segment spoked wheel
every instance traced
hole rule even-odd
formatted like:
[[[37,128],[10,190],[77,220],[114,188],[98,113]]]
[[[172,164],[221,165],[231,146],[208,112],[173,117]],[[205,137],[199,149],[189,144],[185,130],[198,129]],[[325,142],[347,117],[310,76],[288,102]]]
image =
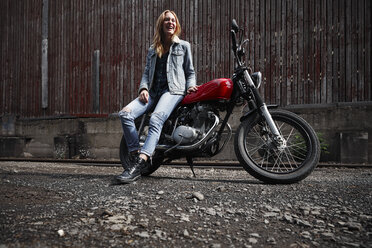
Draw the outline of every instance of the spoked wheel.
[[[264,119],[260,117],[250,118],[241,123],[236,134],[234,147],[238,159],[245,169],[252,175],[258,179],[270,183],[292,183],[300,181],[309,175],[319,162],[320,152],[320,146],[319,141],[313,129],[305,120],[293,113],[282,110],[272,110],[270,112],[275,123],[285,142],[281,145],[273,139],[273,135]]]
[[[151,174],[157,170],[161,165],[163,161],[163,158],[160,153],[156,151],[154,155],[153,154],[153,159],[147,163],[145,168],[143,169],[141,174],[144,176],[147,176]],[[120,149],[119,154],[122,166],[124,170],[128,168],[130,164],[129,159],[129,154],[124,134],[121,139],[120,145]],[[141,123],[141,118],[137,118],[135,122],[137,129],[138,129]],[[145,126],[149,122],[145,120]]]

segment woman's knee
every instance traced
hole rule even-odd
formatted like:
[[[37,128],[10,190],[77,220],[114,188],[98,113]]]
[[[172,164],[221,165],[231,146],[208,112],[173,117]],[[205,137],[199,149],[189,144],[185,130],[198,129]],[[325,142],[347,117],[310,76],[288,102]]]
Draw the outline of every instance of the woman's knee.
[[[124,108],[120,111],[119,112],[119,116],[121,119],[125,119],[129,120],[134,119],[131,116],[131,112],[132,112],[130,108],[126,107]]]
[[[165,113],[163,112],[154,112],[154,114],[153,112],[149,121],[149,126],[153,126],[162,127],[162,126],[166,119]]]

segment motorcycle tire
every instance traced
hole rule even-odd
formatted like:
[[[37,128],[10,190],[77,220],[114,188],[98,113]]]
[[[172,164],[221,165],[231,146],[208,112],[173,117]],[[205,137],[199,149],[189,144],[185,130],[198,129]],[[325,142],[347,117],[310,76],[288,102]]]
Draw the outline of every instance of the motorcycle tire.
[[[142,170],[141,175],[144,176],[148,176],[155,172],[162,164],[163,160],[161,156],[158,156],[157,152],[156,151],[152,159],[147,163],[146,162],[146,167]],[[120,148],[119,155],[122,166],[125,171],[128,168],[130,164],[129,159],[129,154],[126,142],[125,137],[123,134],[121,140],[120,144]],[[141,118],[137,118],[135,122],[137,128],[138,128],[141,122]]]
[[[273,141],[271,132],[263,117],[257,113],[253,116],[243,121],[240,125],[235,135],[234,147],[237,158],[247,172],[256,178],[266,183],[285,184],[299,182],[308,176],[318,164],[320,156],[320,144],[316,134],[312,127],[301,117],[291,112],[283,110],[270,110],[270,113],[279,130],[286,142],[285,147],[280,147]]]

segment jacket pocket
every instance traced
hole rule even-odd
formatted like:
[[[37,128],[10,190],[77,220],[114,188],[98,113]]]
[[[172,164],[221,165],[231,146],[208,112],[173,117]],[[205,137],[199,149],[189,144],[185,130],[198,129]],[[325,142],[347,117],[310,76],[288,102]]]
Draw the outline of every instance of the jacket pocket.
[[[185,55],[185,51],[182,49],[176,49],[171,52],[172,60],[175,64],[176,62],[175,66],[179,66],[181,64],[182,66],[184,55]]]
[[[184,61],[185,51],[181,49],[177,49],[172,51],[171,56],[172,58],[170,62],[172,63],[172,67],[178,69],[176,70],[180,70],[182,67]]]
[[[175,56],[182,56],[186,53],[185,52],[182,48],[183,47],[178,47],[172,51],[171,54]]]

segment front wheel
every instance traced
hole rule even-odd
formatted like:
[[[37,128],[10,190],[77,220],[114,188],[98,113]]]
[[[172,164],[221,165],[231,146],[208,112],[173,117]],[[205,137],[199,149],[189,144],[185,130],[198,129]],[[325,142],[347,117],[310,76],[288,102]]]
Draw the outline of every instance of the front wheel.
[[[245,120],[241,123],[236,133],[234,146],[236,155],[239,161],[247,172],[258,179],[268,183],[292,183],[297,182],[307,177],[314,169],[319,162],[320,152],[320,146],[319,141],[313,129],[304,119],[293,113],[282,110],[271,110],[270,113],[278,129],[285,141],[285,146],[279,146],[275,141],[271,132],[264,118],[257,114],[253,117]]]

